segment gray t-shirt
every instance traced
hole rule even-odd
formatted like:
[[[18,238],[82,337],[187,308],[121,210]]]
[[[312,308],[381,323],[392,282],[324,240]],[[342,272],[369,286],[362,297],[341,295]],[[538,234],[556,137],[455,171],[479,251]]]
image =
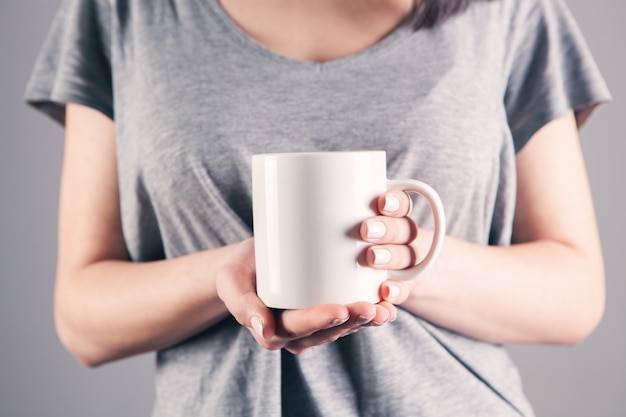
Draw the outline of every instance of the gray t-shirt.
[[[170,258],[239,241],[252,235],[250,156],[256,152],[386,149],[390,178],[417,178],[430,184],[440,192],[447,212],[449,234],[478,244],[509,245],[515,204],[515,155],[541,126],[573,109],[577,111],[610,99],[606,87],[563,0],[515,0],[475,1],[466,12],[433,29],[413,30],[410,25],[400,27],[379,43],[360,53],[325,63],[302,62],[273,53],[251,39],[212,0],[65,0],[37,62],[26,93],[27,100],[62,122],[66,102],[88,105],[115,119],[123,230],[128,248],[134,262]],[[534,415],[523,393],[517,370],[502,347],[469,338],[431,324],[401,309],[397,322],[378,328],[371,328],[299,355],[261,349],[247,331],[230,318],[176,346],[158,352],[155,416],[505,416]],[[419,200],[414,214],[421,226],[430,227],[430,210]]]

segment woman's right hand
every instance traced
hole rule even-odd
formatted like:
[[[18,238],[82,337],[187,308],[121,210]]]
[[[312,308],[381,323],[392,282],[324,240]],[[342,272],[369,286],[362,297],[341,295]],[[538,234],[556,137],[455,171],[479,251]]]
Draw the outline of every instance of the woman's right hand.
[[[249,329],[261,347],[271,350],[283,348],[295,354],[302,353],[309,348],[331,342],[368,326],[380,326],[396,319],[397,308],[387,300],[376,304],[360,302],[347,305],[329,304],[295,310],[273,310],[266,307],[256,294],[255,281],[256,274],[253,239],[248,239],[240,244],[217,274],[216,281],[218,295],[238,322]]]

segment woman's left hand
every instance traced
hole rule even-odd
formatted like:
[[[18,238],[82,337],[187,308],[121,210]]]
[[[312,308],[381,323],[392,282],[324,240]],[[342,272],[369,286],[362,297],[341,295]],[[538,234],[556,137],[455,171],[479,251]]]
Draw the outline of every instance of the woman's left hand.
[[[540,128],[516,156],[517,187],[510,245],[489,245],[485,235],[482,242],[469,241],[447,235],[435,267],[418,279],[405,282],[386,281],[380,291],[385,294],[385,286],[391,283],[400,289],[400,298],[394,300],[413,314],[438,326],[472,338],[500,344],[511,343],[576,344],[588,337],[602,318],[605,300],[605,283],[602,253],[577,125],[572,111]],[[416,240],[417,228],[405,215],[411,211],[408,196],[403,192],[391,191],[378,198],[379,215],[365,220],[361,226],[361,238],[373,245],[366,250],[365,263],[375,268],[394,270],[412,265],[419,256],[416,247],[426,254],[432,232],[420,229]]]
[[[400,190],[394,190],[381,195],[377,201],[377,208],[379,215],[367,219],[360,224],[360,235],[363,240],[373,244],[365,250],[364,262],[368,266],[375,269],[397,270],[406,268],[415,265],[419,259],[419,251],[417,245],[418,226],[411,218],[407,217],[411,210],[412,204],[411,200],[407,194]],[[383,300],[396,304],[402,304],[409,296],[409,287],[406,282],[392,280],[388,280],[381,285],[380,293]]]

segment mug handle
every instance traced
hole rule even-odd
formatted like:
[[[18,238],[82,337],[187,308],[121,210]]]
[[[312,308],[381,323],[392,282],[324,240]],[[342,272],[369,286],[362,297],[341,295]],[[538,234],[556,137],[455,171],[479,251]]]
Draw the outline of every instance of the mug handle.
[[[419,181],[410,179],[400,180],[391,179],[387,181],[388,190],[396,189],[410,192],[414,192],[425,198],[432,210],[434,222],[434,234],[430,249],[424,259],[416,265],[402,270],[390,270],[389,274],[391,278],[404,281],[414,279],[417,275],[426,271],[434,262],[438,256],[442,248],[444,239],[446,232],[446,225],[443,204],[437,192],[431,186]]]

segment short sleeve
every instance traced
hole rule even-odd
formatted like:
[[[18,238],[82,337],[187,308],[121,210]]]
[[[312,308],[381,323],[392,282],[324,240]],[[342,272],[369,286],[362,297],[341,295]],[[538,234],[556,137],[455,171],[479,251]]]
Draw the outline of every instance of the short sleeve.
[[[70,103],[82,104],[100,111],[111,119],[114,117],[111,66],[111,19],[110,6],[106,0],[64,0],[53,21],[51,27],[38,56],[26,87],[25,101],[47,114],[60,123],[64,123],[65,115],[65,104]]]
[[[599,104],[610,101],[611,97],[605,82],[574,19],[563,0],[525,0],[517,4],[509,35],[509,71],[505,97],[505,104],[509,123],[512,133],[516,152],[520,150],[542,126],[572,110],[578,115],[585,110],[591,110]]]

